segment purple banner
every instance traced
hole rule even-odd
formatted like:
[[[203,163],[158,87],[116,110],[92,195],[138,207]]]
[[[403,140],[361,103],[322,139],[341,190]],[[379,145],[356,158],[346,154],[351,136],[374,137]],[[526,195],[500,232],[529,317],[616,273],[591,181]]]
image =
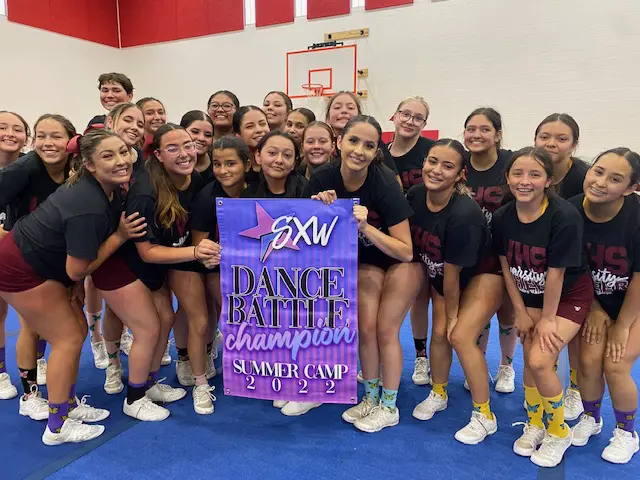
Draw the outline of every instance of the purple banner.
[[[305,199],[235,199],[217,198],[217,215],[222,249],[220,278],[223,304],[220,324],[224,339],[223,361],[224,393],[230,395],[262,399],[322,403],[357,403],[357,241],[357,224],[352,213],[355,200],[338,200],[329,207],[318,201]]]

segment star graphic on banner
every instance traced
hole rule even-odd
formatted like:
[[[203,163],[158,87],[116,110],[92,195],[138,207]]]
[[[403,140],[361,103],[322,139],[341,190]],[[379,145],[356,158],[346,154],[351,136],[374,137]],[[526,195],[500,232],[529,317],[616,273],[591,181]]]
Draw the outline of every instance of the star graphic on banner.
[[[240,235],[249,238],[260,240],[261,244],[261,250],[260,261],[264,262],[273,250],[273,243],[280,234],[271,231],[274,220],[264,209],[261,205],[256,202],[256,215],[258,224],[251,228],[240,232]],[[299,247],[292,242],[291,238],[289,238],[283,248],[288,248],[294,250],[300,250]]]

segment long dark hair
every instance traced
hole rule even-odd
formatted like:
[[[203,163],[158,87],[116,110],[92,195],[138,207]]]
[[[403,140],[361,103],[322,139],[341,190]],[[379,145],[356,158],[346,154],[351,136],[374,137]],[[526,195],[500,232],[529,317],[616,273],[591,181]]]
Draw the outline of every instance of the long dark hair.
[[[179,202],[179,192],[171,180],[165,168],[157,157],[155,151],[160,148],[162,137],[167,133],[174,130],[182,130],[189,135],[184,128],[178,125],[171,123],[167,123],[159,128],[154,134],[152,142],[150,146],[150,155],[146,162],[147,169],[149,173],[152,186],[157,197],[156,218],[159,224],[165,228],[170,229],[176,222],[186,223],[188,219],[188,213]]]

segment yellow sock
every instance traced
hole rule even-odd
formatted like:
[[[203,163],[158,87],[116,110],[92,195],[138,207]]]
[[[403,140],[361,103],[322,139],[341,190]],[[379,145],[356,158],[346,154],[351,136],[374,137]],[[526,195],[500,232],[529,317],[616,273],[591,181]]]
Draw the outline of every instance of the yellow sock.
[[[432,386],[432,391],[440,396],[444,399],[446,400],[448,397],[447,393],[448,383],[443,383],[439,384],[435,382]]]
[[[527,412],[529,423],[530,425],[534,425],[540,429],[544,429],[543,416],[544,409],[540,395],[536,387],[529,387],[525,385],[524,387],[525,393],[525,399],[527,406]]]
[[[557,372],[559,365],[558,359],[557,361],[556,359],[554,366],[554,372]]]
[[[561,393],[553,397],[541,397],[544,408],[544,418],[548,424],[547,432],[558,437],[564,438],[569,435],[569,430],[564,420],[564,406],[563,391]]]
[[[484,415],[487,419],[492,419],[494,418],[493,414],[490,409],[490,403],[488,400],[487,402],[479,404],[475,402],[473,402],[473,406],[474,410],[479,412]]]
[[[574,390],[579,391],[579,387],[577,383],[577,369],[571,368],[570,369],[570,384],[569,388]]]

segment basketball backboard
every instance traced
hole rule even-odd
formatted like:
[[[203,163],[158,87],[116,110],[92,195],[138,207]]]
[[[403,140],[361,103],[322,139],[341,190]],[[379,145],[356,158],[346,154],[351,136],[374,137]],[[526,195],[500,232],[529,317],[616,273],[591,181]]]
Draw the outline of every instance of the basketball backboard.
[[[357,44],[288,52],[286,66],[286,93],[293,99],[307,98],[308,94],[303,85],[315,84],[324,86],[322,96],[328,97],[339,91],[348,91],[356,93],[357,87]]]

